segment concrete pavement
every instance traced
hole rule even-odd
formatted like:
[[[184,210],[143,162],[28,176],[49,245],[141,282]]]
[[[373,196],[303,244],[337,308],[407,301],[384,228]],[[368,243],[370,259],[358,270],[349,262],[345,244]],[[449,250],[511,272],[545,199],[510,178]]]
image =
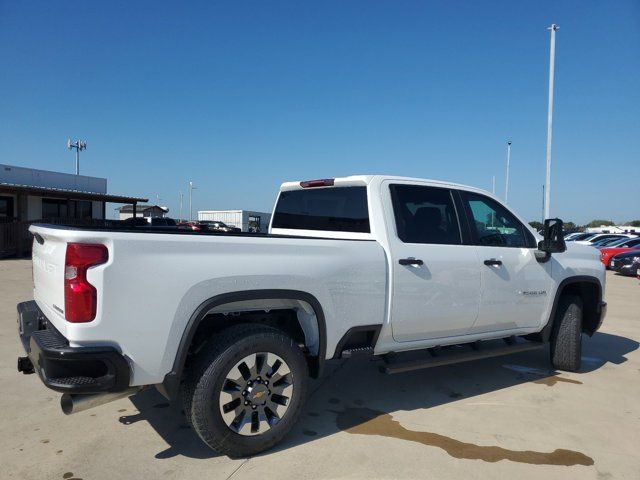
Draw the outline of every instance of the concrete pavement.
[[[283,443],[272,452],[244,460],[231,460],[206,448],[177,412],[154,389],[66,418],[59,409],[59,394],[44,388],[36,375],[23,376],[16,371],[16,356],[22,354],[15,323],[15,303],[31,298],[31,263],[27,260],[0,261],[0,407],[0,479],[134,479],[143,478],[190,479],[389,478],[486,478],[640,479],[640,286],[637,280],[608,273],[607,299],[610,308],[602,330],[591,338],[584,338],[583,368],[580,373],[560,373],[549,370],[548,351],[537,351],[391,376],[378,373],[378,361],[364,359],[332,363],[322,379],[313,383],[313,391],[300,423]]]

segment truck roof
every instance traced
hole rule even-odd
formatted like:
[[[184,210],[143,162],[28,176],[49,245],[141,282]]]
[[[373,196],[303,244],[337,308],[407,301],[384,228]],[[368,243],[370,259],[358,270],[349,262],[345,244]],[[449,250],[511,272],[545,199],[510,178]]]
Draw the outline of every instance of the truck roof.
[[[316,180],[290,181],[282,183],[280,189],[282,191],[304,189],[303,183],[308,182],[318,182],[325,181],[327,185],[315,185],[328,187],[335,186],[364,185],[368,185],[373,182],[387,180],[409,182],[418,182],[438,186],[447,187],[471,191],[480,192],[491,195],[488,191],[479,188],[456,183],[439,180],[428,179],[413,177],[408,177],[389,175],[372,174],[374,175],[353,175],[345,177],[339,177]]]

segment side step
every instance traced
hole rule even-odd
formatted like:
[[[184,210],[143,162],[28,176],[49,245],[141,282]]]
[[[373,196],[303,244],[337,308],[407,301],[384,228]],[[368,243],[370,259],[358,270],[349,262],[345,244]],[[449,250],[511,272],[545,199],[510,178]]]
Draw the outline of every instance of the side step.
[[[356,347],[358,348],[347,349],[342,351],[341,358],[347,359],[352,358],[358,356],[373,355],[374,351],[374,347]]]
[[[455,347],[462,348],[462,346],[455,346],[450,349],[445,348],[429,349],[421,352],[428,352],[430,356],[426,358],[421,358],[401,361],[398,357],[402,354],[393,355],[393,359],[385,359],[386,365],[380,367],[380,372],[388,374],[393,374],[434,367],[505,355],[537,349],[541,348],[545,346],[545,342],[531,342],[527,341],[518,343],[514,343],[508,344],[514,340],[512,338],[500,343],[498,347],[490,347],[483,345],[490,342],[475,342],[469,345],[470,349],[463,352],[452,352],[456,349]]]

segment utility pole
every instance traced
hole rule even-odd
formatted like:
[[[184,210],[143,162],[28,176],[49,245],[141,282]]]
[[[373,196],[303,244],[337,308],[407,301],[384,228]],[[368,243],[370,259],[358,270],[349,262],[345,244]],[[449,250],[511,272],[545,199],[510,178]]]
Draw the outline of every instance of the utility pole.
[[[547,29],[551,31],[550,38],[550,54],[549,77],[548,108],[547,140],[546,153],[546,172],[545,195],[545,202],[544,215],[545,219],[550,218],[551,188],[551,157],[552,135],[553,107],[554,83],[555,57],[555,36],[556,32],[559,28],[557,24],[553,24]]]
[[[507,155],[506,174],[505,195],[505,204],[508,203],[509,183],[509,172],[510,166],[511,148],[512,142],[509,140],[507,143]]]
[[[194,186],[193,185],[193,181],[189,181],[189,221],[192,221],[192,191],[197,188]]]
[[[184,196],[182,192],[179,192],[179,220],[182,221],[183,203],[183,196]]]
[[[545,216],[545,186],[543,183],[542,188],[542,219],[543,220],[540,222],[544,224]]]
[[[68,139],[68,144],[67,142],[68,149],[76,149],[76,175],[79,175],[79,169],[80,153],[81,151],[86,149],[87,145],[86,141],[76,140],[77,141],[72,143],[70,139]]]

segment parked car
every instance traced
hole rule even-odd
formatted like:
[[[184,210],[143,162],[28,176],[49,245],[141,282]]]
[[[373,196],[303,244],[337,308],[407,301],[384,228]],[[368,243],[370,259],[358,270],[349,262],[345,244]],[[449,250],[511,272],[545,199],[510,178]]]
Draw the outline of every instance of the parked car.
[[[199,221],[198,224],[202,231],[206,231],[222,233],[237,233],[241,232],[241,228],[230,226],[220,221]]]
[[[576,243],[588,245],[593,245],[595,242],[607,239],[616,239],[631,238],[635,238],[638,236],[631,234],[595,234],[594,236],[581,240],[577,240]]]
[[[174,219],[166,217],[131,217],[122,221],[122,225],[128,226],[141,227],[151,227],[169,229],[176,229],[177,225]]]
[[[178,227],[183,230],[190,230],[195,232],[199,232],[201,231],[201,227],[196,222],[188,221],[178,222]]]
[[[601,249],[601,248],[614,246],[619,243],[621,243],[631,239],[624,237],[625,238],[620,238],[614,237],[616,238],[608,238],[597,240],[591,245],[594,246]]]
[[[610,269],[624,275],[634,276],[638,276],[640,272],[640,250],[632,249],[631,251],[624,253],[620,253],[612,258],[609,263]]]
[[[611,246],[601,247],[599,248],[601,253],[601,260],[605,267],[609,269],[609,263],[613,257],[621,253],[627,252],[633,249],[640,249],[640,238],[635,238],[633,239],[627,239],[617,242]]]
[[[583,238],[584,238],[585,235],[589,235],[582,232],[572,232],[574,233],[569,233],[564,237],[565,241],[573,241],[579,237],[579,236]]]
[[[596,235],[598,235],[594,233],[578,233],[570,235],[574,235],[570,238],[565,238],[566,241],[570,241],[573,242],[581,240],[586,240]]]
[[[326,360],[376,354],[384,363],[383,372],[389,374],[549,347],[550,361],[556,370],[579,371],[583,333],[593,335],[600,327],[607,309],[604,301],[605,271],[596,249],[578,244],[565,246],[560,219],[546,219],[542,238],[492,194],[472,187],[438,181],[375,175],[283,183],[278,196],[268,235],[227,235],[146,229],[116,231],[106,227],[67,227],[32,225],[34,300],[18,304],[19,334],[27,356],[19,358],[18,369],[25,373],[38,373],[45,386],[64,393],[61,406],[67,415],[132,394],[144,386],[155,386],[169,401],[179,403],[199,437],[212,448],[233,457],[254,455],[278,444],[301,416],[311,377],[319,378]],[[437,350],[455,344],[461,348]]]

